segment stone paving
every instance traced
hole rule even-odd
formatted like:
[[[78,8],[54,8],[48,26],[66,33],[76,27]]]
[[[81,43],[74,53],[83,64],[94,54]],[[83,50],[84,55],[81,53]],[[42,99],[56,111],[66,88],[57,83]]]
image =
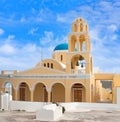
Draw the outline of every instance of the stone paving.
[[[91,110],[93,111],[81,112],[65,112],[58,122],[120,122],[120,110],[110,110],[108,111],[109,110],[104,111],[106,110],[101,110],[97,111],[95,110]],[[22,111],[0,111],[0,122],[41,122],[43,121],[35,120],[35,113],[31,113]]]

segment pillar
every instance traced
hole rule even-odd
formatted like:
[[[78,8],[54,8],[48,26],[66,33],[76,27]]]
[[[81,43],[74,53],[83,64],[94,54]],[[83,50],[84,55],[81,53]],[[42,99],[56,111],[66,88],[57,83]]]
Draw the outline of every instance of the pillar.
[[[34,100],[34,91],[32,90],[30,90],[30,101],[33,102]]]
[[[68,84],[67,86],[66,84],[65,91],[65,102],[72,102],[71,99],[71,89]],[[68,82],[67,80],[66,82]]]
[[[48,93],[48,102],[51,102],[51,89],[46,89]]]
[[[19,100],[18,97],[18,89],[15,89],[15,99],[16,101]]]

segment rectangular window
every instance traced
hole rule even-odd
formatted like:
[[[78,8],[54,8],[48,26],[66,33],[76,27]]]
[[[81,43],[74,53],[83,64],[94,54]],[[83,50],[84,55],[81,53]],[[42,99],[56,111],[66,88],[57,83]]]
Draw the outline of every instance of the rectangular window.
[[[61,55],[61,62],[63,59],[63,55]]]
[[[46,64],[44,62],[44,67],[46,67]]]
[[[51,63],[51,68],[53,68],[53,63]]]

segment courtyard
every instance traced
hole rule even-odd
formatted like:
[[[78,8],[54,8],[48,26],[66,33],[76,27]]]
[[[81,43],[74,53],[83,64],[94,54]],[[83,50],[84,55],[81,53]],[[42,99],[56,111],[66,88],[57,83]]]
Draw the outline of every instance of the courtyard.
[[[118,109],[114,110],[92,110],[88,111],[76,112],[65,112],[58,122],[119,122],[120,120],[120,110]],[[0,114],[0,121],[3,122],[41,122],[43,121],[35,120],[36,116],[35,118],[35,112],[31,112],[19,111],[2,111],[1,109]]]

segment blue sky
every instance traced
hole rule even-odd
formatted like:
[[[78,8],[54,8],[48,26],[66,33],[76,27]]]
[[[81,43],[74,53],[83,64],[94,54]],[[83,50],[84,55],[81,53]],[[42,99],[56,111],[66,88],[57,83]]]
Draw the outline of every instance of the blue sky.
[[[41,59],[41,48],[43,54],[42,59],[46,58],[50,58],[53,50],[56,45],[64,42],[64,40],[67,40],[68,33],[71,31],[71,25],[75,18],[80,17],[84,18],[88,22],[89,26],[89,30],[91,41],[91,53],[93,57],[93,63],[94,67],[98,67],[102,72],[120,73],[120,14],[120,0],[0,0],[0,70],[15,70],[13,69],[24,70],[34,67]]]

